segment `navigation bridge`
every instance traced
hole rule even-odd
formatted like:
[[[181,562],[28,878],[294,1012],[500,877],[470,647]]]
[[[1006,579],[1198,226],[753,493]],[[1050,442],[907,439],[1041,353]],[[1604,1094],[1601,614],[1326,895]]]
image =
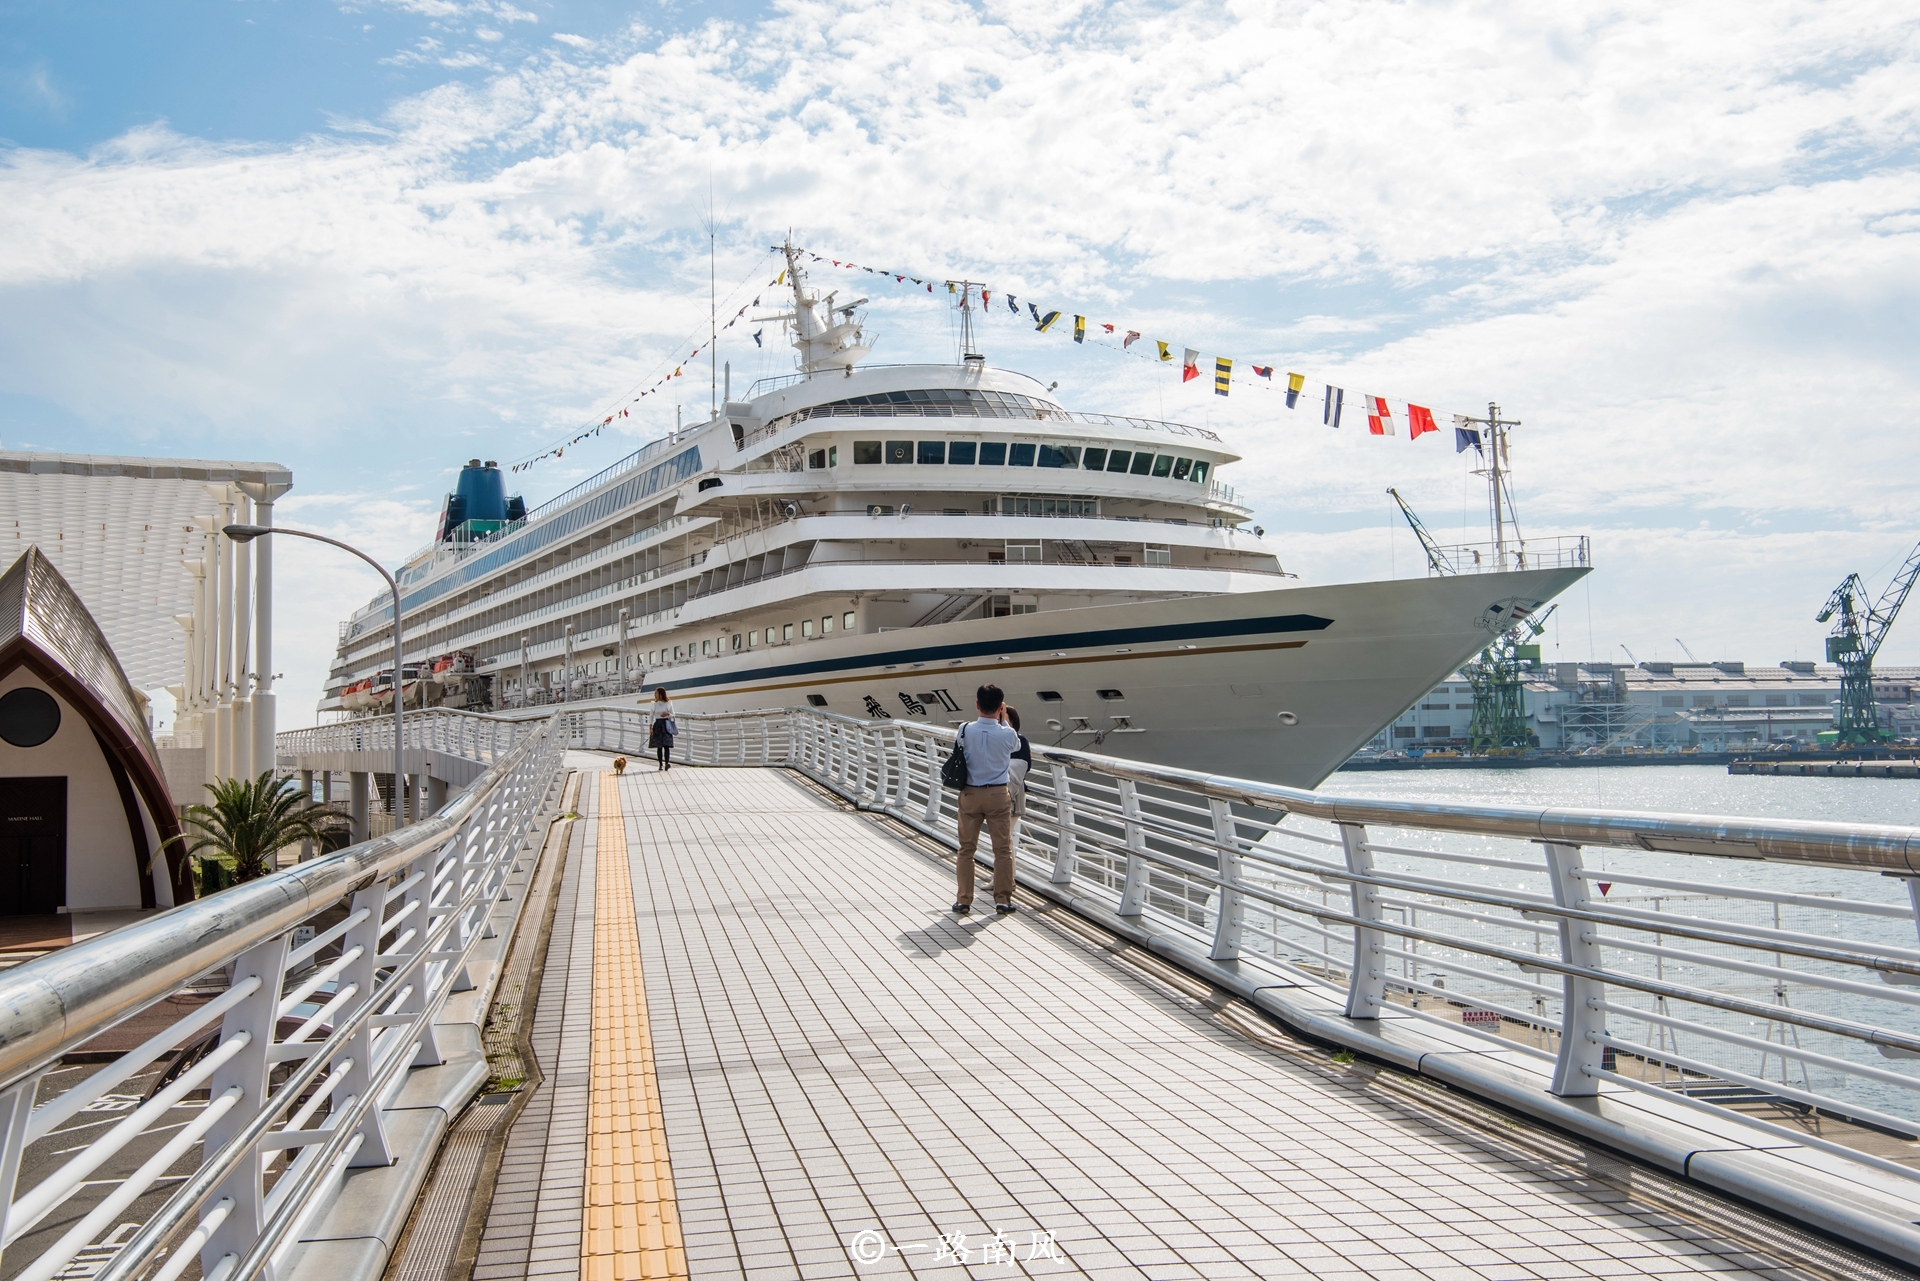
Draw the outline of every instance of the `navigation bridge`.
[[[178,1278],[1117,1277],[1906,1277],[1920,1260],[1917,830],[1638,814],[1355,801],[1036,746],[1014,915],[951,915],[954,799],[937,781],[951,731],[802,710],[683,719],[682,769],[654,772],[641,711],[586,709],[520,724],[443,711],[409,719],[406,765],[445,806],[427,819],[0,972],[0,1228],[6,1277]],[[391,727],[365,722],[280,735],[282,769],[347,774],[366,830],[370,773],[392,768]]]

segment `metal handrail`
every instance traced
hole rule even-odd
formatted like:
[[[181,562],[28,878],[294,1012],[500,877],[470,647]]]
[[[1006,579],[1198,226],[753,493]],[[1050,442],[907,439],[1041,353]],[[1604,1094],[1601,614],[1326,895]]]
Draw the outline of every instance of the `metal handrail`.
[[[439,1061],[433,1020],[460,980],[529,829],[560,779],[565,740],[549,723],[487,726],[485,734],[446,735],[453,714],[443,712],[427,721],[409,720],[405,736],[472,754],[513,739],[475,783],[431,819],[157,915],[0,973],[0,1239],[16,1243],[86,1186],[100,1182],[100,1165],[164,1117],[186,1091],[204,1085],[216,1101],[163,1149],[170,1158],[109,1180],[119,1186],[16,1273],[24,1279],[53,1277],[198,1141],[196,1168],[97,1275],[115,1281],[144,1274],[197,1215],[199,1224],[158,1275],[173,1276],[197,1251],[205,1275],[238,1278],[263,1274],[273,1249],[331,1195],[351,1158],[371,1144],[377,1164],[387,1159],[383,1116],[396,1078],[413,1064]],[[80,1109],[173,1053],[209,1026],[218,1048],[116,1127],[112,1144],[91,1143],[16,1197],[22,1152]],[[35,1107],[40,1079],[64,1054],[225,966],[233,969],[225,996],[189,1013],[66,1091]],[[302,942],[292,931],[345,899],[352,905],[346,919]],[[313,749],[314,733],[296,730],[276,742],[276,750]],[[291,1157],[269,1195],[263,1185],[283,1156]],[[296,1065],[284,1080],[271,1075],[280,1062]],[[289,1014],[302,1026],[281,1035]],[[317,959],[337,944],[338,958]]]

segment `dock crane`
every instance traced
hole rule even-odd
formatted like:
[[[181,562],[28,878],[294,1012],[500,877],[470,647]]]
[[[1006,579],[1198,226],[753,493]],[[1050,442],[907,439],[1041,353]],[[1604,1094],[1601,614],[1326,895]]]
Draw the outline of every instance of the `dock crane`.
[[[1814,621],[1824,623],[1837,618],[1826,640],[1826,658],[1841,668],[1841,700],[1836,720],[1837,742],[1841,745],[1878,744],[1888,736],[1881,727],[1872,685],[1872,662],[1920,573],[1920,545],[1916,545],[1877,601],[1869,607],[1867,589],[1857,573],[1850,573],[1834,590]]]
[[[1475,662],[1468,664],[1463,670],[1474,692],[1473,715],[1469,730],[1470,749],[1477,753],[1499,750],[1510,751],[1534,746],[1526,726],[1520,663],[1540,661],[1540,647],[1534,642],[1544,633],[1546,622],[1557,609],[1557,604],[1537,616],[1522,617],[1495,637]]]
[[[1411,508],[1392,486],[1385,491],[1394,500],[1420,543],[1432,574],[1436,576],[1445,576],[1457,572],[1453,563]]]

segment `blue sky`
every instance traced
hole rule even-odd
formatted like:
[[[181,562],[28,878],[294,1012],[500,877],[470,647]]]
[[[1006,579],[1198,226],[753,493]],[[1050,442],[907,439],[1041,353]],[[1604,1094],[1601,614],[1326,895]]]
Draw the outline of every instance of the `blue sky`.
[[[284,514],[399,558],[424,541],[452,472],[470,455],[513,461],[567,437],[681,358],[707,317],[707,224],[713,224],[720,292],[745,303],[770,273],[763,250],[786,230],[830,256],[933,275],[962,275],[1158,338],[1456,412],[1498,401],[1515,417],[1520,511],[1530,533],[1592,533],[1600,569],[1556,617],[1558,657],[1711,655],[1766,662],[1818,653],[1814,610],[1848,569],[1880,582],[1919,533],[1910,515],[1920,287],[1920,19],[1889,3],[1290,3],[891,0],[764,7],[442,0],[116,5],[0,3],[0,446],[276,459],[297,475]],[[1245,390],[1224,401],[1142,362],[1001,319],[985,334],[989,358],[1059,384],[1070,404],[1212,425],[1247,457],[1223,476],[1250,497],[1288,566],[1314,582],[1419,572],[1414,546],[1383,493],[1395,484],[1437,530],[1473,533],[1484,491],[1443,442],[1372,441]],[[323,672],[334,621],[373,592],[355,568],[287,551],[297,590],[282,592],[288,724],[302,720]],[[877,360],[950,355],[950,321],[937,298],[871,289]],[[671,401],[651,397],[607,436],[523,475],[530,501],[556,494],[671,423]],[[740,384],[789,364],[736,329],[720,349]],[[1920,662],[1920,618],[1895,631],[1886,662]]]

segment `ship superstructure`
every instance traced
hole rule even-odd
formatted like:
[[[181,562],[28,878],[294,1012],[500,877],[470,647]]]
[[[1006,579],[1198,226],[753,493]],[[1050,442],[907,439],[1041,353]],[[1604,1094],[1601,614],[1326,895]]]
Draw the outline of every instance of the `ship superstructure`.
[[[958,364],[869,365],[861,303],[818,292],[790,256],[791,308],[780,315],[798,356],[794,375],[762,381],[701,424],[656,440],[570,491],[514,519],[490,519],[500,477],[472,462],[455,495],[484,495],[489,519],[451,523],[402,569],[408,701],[530,713],[558,702],[628,701],[664,684],[684,711],[813,704],[856,715],[958,721],[970,715],[973,688],[991,678],[1008,690],[1034,740],[1311,785],[1487,641],[1488,617],[1533,608],[1585,572],[1585,545],[1497,573],[1328,587],[1300,586],[1219,473],[1238,458],[1214,432],[1175,423],[1069,410],[1038,380],[990,366],[967,345]],[[391,696],[391,603],[379,599],[345,623],[322,714],[372,713]]]

